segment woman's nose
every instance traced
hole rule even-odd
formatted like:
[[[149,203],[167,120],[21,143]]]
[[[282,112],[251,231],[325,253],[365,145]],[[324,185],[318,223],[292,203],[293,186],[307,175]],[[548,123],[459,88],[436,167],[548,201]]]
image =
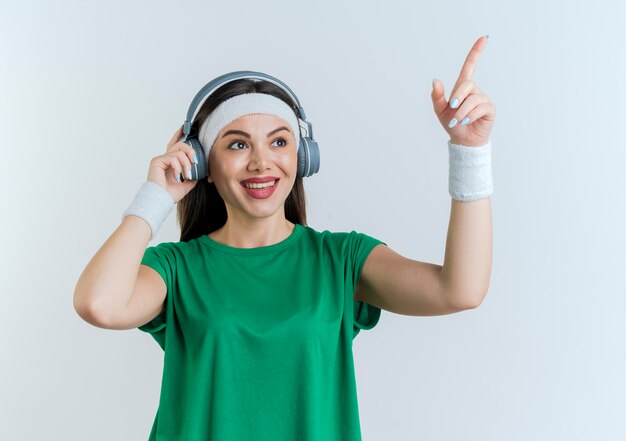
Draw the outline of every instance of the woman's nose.
[[[270,157],[270,153],[267,148],[263,147],[256,147],[256,146],[251,149],[250,162],[250,167],[254,169],[264,170],[268,168],[271,160]]]

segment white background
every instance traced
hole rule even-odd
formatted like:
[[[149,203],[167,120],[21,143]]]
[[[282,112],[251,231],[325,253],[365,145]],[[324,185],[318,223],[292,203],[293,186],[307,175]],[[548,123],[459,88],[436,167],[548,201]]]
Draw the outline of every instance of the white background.
[[[494,257],[490,291],[480,308],[446,316],[413,317],[384,312],[375,329],[361,332],[354,342],[363,440],[626,440],[626,281],[624,106],[625,95],[624,20],[626,8],[618,1],[489,1],[385,2],[351,1],[122,2],[110,1],[3,2],[0,12],[0,78],[2,285],[0,301],[0,440],[146,440],[158,405],[163,353],[151,336],[137,330],[113,331],[93,327],[78,317],[72,303],[75,284],[89,260],[119,224],[121,215],[146,177],[150,158],[164,152],[168,140],[183,121],[192,97],[209,80],[233,70],[259,70],[286,81],[302,102],[321,149],[321,172],[305,180],[309,225],[318,230],[359,231],[383,240],[400,255],[442,265],[449,217],[447,135],[434,115],[430,98],[432,78],[442,79],[447,99],[469,49],[480,35],[490,35],[473,80],[497,105],[496,123],[492,132]],[[180,238],[172,213],[151,245]]]

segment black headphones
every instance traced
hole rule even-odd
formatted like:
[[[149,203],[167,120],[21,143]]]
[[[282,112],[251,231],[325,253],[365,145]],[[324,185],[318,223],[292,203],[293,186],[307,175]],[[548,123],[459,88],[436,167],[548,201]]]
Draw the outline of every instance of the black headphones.
[[[198,180],[208,177],[208,161],[200,160],[206,157],[204,150],[196,135],[190,135],[192,123],[198,109],[208,96],[221,86],[235,80],[245,78],[265,80],[274,84],[286,92],[297,106],[298,110],[298,121],[300,128],[300,137],[298,151],[298,176],[307,177],[319,171],[320,159],[318,144],[313,138],[312,124],[306,120],[304,110],[295,94],[286,84],[276,78],[264,73],[251,71],[235,71],[220,76],[206,84],[196,95],[190,105],[183,127],[183,135],[180,140],[190,145],[194,150],[199,161],[198,164],[191,163],[192,180]],[[301,136],[304,129],[306,136]]]

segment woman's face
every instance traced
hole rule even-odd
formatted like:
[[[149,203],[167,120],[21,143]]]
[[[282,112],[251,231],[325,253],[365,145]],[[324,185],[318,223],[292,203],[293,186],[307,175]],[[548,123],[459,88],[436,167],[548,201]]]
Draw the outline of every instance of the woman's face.
[[[273,216],[284,218],[284,203],[292,189],[297,173],[297,144],[289,125],[285,120],[273,115],[255,114],[242,116],[223,128],[211,149],[209,159],[209,182],[214,182],[219,193],[225,203],[229,219],[234,217],[253,218],[265,218]],[[252,178],[263,178],[263,180],[275,180],[273,187],[257,189],[245,187],[243,182]]]

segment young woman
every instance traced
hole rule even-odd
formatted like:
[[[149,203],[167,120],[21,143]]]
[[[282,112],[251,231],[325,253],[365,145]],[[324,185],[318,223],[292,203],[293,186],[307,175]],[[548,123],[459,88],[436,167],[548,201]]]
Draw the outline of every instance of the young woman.
[[[149,440],[361,440],[351,343],[360,330],[375,327],[382,309],[406,315],[434,315],[451,313],[478,306],[488,290],[491,267],[491,218],[489,197],[492,192],[489,134],[494,121],[495,107],[470,79],[487,38],[481,36],[470,52],[448,102],[439,83],[434,81],[432,96],[435,112],[449,134],[451,214],[444,266],[412,260],[397,254],[380,241],[363,233],[318,231],[307,226],[299,149],[303,149],[297,104],[284,89],[264,80],[240,79],[222,85],[204,101],[193,123],[205,157],[182,138],[183,128],[175,132],[164,153],[151,160],[147,178],[120,225],[87,265],[75,288],[75,309],[85,321],[107,329],[135,329],[151,333],[165,352],[160,402]],[[180,240],[146,247],[175,203],[181,232]],[[192,180],[191,169],[202,161],[209,165],[207,178]]]

